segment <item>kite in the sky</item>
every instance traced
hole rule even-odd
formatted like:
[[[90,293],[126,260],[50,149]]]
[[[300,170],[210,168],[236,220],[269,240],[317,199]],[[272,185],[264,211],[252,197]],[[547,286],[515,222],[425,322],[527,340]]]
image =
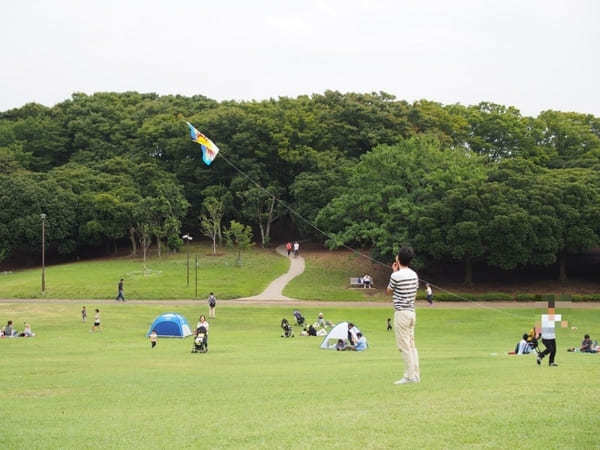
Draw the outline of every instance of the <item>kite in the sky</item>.
[[[190,130],[190,134],[193,141],[201,145],[203,156],[203,160],[206,165],[210,165],[216,157],[220,149],[208,138],[193,127],[193,125],[188,122],[186,122]]]

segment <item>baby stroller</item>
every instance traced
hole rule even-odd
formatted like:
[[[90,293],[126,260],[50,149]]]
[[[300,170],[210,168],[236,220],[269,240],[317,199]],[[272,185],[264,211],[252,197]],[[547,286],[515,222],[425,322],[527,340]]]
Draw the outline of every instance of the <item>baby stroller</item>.
[[[281,322],[282,333],[281,337],[287,337],[285,338],[294,337],[294,334],[292,328],[287,320],[288,319],[283,318]]]
[[[294,309],[293,315],[295,316],[297,324],[300,326],[304,325],[305,319],[300,312],[301,311],[295,310]]]
[[[207,331],[205,327],[201,325],[198,329],[194,337],[194,342],[193,346],[192,353],[205,353],[208,351],[207,344]]]
[[[538,355],[540,352],[538,345],[539,334],[538,334],[535,326],[528,332],[527,337],[527,341],[529,345],[532,350],[536,350],[535,351]]]

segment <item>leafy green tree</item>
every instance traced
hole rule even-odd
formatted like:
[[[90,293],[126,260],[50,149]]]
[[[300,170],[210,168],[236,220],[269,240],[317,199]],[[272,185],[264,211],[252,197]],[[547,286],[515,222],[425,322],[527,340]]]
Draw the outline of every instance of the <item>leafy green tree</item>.
[[[251,227],[232,220],[230,223],[230,227],[225,232],[226,241],[228,246],[237,250],[237,264],[241,266],[241,252],[246,250],[253,246],[252,237],[253,237]]]
[[[544,126],[539,143],[548,155],[547,167],[556,168],[567,168],[578,167],[599,168],[600,144],[600,133],[598,129],[598,119],[591,115],[570,112],[544,111],[538,117]]]
[[[431,137],[418,137],[403,141],[394,146],[380,146],[363,156],[354,169],[344,192],[335,198],[318,213],[317,224],[330,233],[329,246],[356,245],[374,249],[378,255],[392,256],[394,245],[401,243],[416,244],[434,257],[438,254],[449,255],[448,243],[444,241],[446,231],[438,231],[445,226],[444,217],[432,217],[427,221],[425,213],[444,213],[448,208],[431,207],[439,198],[465,180],[483,177],[483,161],[468,151],[444,151],[437,140]],[[422,226],[429,225],[418,232],[420,218]]]
[[[216,242],[218,237],[221,233],[221,221],[223,216],[224,208],[223,202],[213,197],[209,197],[204,200],[203,204],[207,214],[200,217],[201,223],[201,229],[203,234],[211,239],[213,244],[213,255],[216,255]]]
[[[545,208],[545,215],[554,232],[552,235],[554,244],[557,249],[556,255],[559,262],[559,280],[563,282],[567,281],[567,255],[588,250],[600,246],[600,177],[597,171],[588,169],[561,169],[546,171],[537,179],[537,195],[541,197]]]
[[[263,247],[268,244],[270,240],[271,226],[280,216],[281,208],[277,198],[281,188],[274,184],[270,184],[265,187],[260,187],[248,182],[247,178],[237,177],[232,183],[232,188],[235,189],[241,201],[241,210],[244,217],[256,224],[260,232],[261,242]]]

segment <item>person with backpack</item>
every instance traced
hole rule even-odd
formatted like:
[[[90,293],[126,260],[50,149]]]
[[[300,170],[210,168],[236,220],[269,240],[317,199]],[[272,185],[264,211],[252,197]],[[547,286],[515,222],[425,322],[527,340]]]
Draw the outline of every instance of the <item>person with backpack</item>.
[[[211,292],[208,298],[209,311],[209,315],[210,319],[215,317],[216,299],[216,298],[213,292]]]

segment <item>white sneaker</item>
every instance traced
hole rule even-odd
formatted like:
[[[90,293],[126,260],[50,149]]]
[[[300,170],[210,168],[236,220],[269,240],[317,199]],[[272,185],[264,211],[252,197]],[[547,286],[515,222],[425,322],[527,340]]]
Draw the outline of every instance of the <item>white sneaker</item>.
[[[419,382],[419,380],[415,379],[411,379],[404,377],[403,378],[393,383],[396,385],[399,385],[413,383]]]

